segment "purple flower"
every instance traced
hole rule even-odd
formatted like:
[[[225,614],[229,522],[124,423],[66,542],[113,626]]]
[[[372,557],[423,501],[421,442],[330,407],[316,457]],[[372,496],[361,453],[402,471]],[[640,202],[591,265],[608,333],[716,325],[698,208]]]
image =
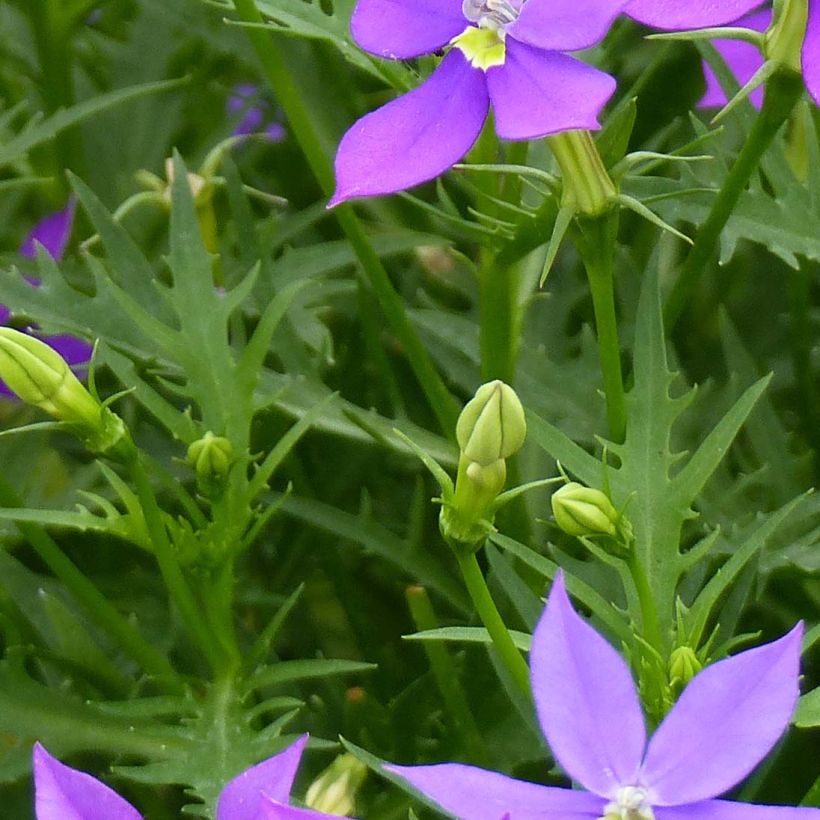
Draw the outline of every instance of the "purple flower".
[[[584,791],[549,787],[515,780],[500,774],[461,764],[385,768],[397,774],[452,814],[465,820],[640,820],[820,820],[820,809],[753,805],[713,799],[744,779],[770,750],[787,728],[797,700],[802,623],[782,638],[711,665],[694,677],[648,742],[638,695],[628,667],[619,654],[572,609],[559,573],[533,638],[531,654],[532,688],[539,719],[550,748],[565,771]]]
[[[737,40],[718,40],[712,42],[742,88],[763,64],[763,57],[759,49],[750,43]],[[710,66],[704,61],[703,66],[706,83],[706,92],[698,104],[702,107],[722,107],[728,103],[728,99]],[[767,9],[746,16],[737,21],[735,25],[763,32],[769,27],[771,20],[771,11]],[[760,86],[750,93],[749,99],[756,108],[761,108],[764,88]]]
[[[64,765],[49,754],[38,742],[33,749],[35,793],[35,807],[37,820],[129,820],[141,820],[141,815],[133,806],[111,789],[92,776]],[[316,820],[327,817],[324,813],[289,806],[289,796],[307,737],[303,736],[282,752],[247,770],[232,780],[223,788],[217,803],[216,820]]]
[[[260,99],[259,90],[256,86],[248,83],[242,83],[235,86],[227,100],[226,105],[227,112],[238,121],[233,130],[234,136],[244,136],[264,132],[271,142],[277,143],[285,140],[286,132],[284,126],[276,117],[270,105]]]
[[[478,137],[492,102],[498,136],[510,140],[528,140],[571,129],[598,129],[597,116],[615,89],[615,79],[563,53],[587,48],[601,40],[628,0],[401,0],[358,0],[351,22],[352,36],[365,51],[389,59],[409,59],[451,46],[441,62],[426,83],[357,121],[343,137],[336,158],[337,187],[329,207],[352,198],[398,192],[434,178],[462,159]]]
[[[736,20],[761,5],[759,0],[666,0],[630,0],[624,12],[641,23],[661,29],[680,30],[703,28],[724,25]],[[807,89],[816,102],[820,105],[820,0],[808,0],[808,20],[801,53],[802,73]]]
[[[23,241],[18,253],[29,258],[36,258],[38,244],[56,261],[61,260],[70,239],[76,207],[75,199],[71,197],[66,207],[46,216],[35,225]],[[61,334],[39,337],[43,341],[56,350],[72,367],[84,365],[91,359],[93,347],[85,341],[76,337]],[[11,315],[6,305],[0,305],[0,325],[7,325]],[[0,380],[0,395],[14,398],[14,394]],[[39,280],[29,279],[30,284],[35,287],[39,285]]]

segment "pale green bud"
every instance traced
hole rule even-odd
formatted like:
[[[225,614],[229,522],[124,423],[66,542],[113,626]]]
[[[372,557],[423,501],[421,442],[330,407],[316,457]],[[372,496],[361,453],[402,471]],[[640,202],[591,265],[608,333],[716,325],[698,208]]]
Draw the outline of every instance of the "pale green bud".
[[[456,437],[462,453],[469,461],[488,466],[499,460],[508,458],[520,449],[526,436],[526,421],[522,405],[514,390],[499,379],[480,386],[474,396],[466,405],[459,417],[456,428]]]
[[[694,650],[689,646],[679,646],[672,651],[669,662],[669,679],[673,687],[681,690],[701,671],[703,667]]]
[[[306,805],[315,811],[336,816],[350,816],[354,810],[356,793],[366,777],[368,767],[351,754],[343,754],[335,759],[317,778],[308,789],[305,800]]]
[[[801,54],[807,26],[809,3],[805,0],[786,0],[776,4],[773,22],[766,33],[764,43],[764,53],[767,60],[779,63],[786,68],[798,74],[801,74]]]
[[[584,486],[576,482],[569,482],[553,493],[551,501],[553,513],[557,524],[565,533],[574,536],[616,535],[618,522],[620,517],[609,498],[602,491]]]
[[[219,491],[223,487],[233,460],[233,449],[230,441],[223,437],[217,437],[209,430],[204,436],[191,444],[187,452],[187,463],[195,472],[199,489],[204,493],[209,495]]]
[[[59,420],[91,427],[99,423],[101,406],[87,391],[58,352],[37,338],[7,327],[0,327],[0,377],[13,392],[24,402],[39,407]]]

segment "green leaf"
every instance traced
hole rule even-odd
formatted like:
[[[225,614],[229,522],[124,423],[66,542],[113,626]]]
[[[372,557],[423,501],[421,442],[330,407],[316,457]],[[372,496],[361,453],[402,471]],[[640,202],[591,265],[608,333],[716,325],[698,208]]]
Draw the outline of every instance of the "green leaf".
[[[492,639],[486,629],[482,627],[440,627],[402,636],[404,640],[460,642],[461,643],[476,643],[492,645]],[[514,630],[509,630],[514,643],[519,650],[529,653],[532,638],[529,634]]]
[[[252,675],[248,680],[246,684],[249,690],[258,690],[263,688],[288,685],[307,680],[326,678],[340,675],[359,674],[373,671],[378,667],[374,664],[348,660],[326,659],[303,659],[299,660],[280,661],[265,667]]]
[[[812,728],[820,726],[820,686],[800,698],[796,712],[793,719],[793,723],[800,728]]]

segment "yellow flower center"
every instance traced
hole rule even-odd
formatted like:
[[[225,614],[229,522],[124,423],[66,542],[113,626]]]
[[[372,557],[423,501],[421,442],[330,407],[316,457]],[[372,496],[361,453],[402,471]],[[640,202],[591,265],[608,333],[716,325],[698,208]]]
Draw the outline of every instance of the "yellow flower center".
[[[452,39],[451,44],[462,52],[473,67],[486,71],[490,68],[504,64],[506,51],[505,44],[505,36],[503,30],[491,28],[479,28],[470,25],[464,32]]]

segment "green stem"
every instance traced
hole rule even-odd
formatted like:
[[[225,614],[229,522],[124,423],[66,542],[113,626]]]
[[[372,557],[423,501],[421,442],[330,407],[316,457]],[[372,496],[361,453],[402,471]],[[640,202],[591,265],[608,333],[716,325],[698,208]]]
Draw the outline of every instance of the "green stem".
[[[139,633],[112,605],[66,555],[42,527],[36,524],[20,522],[18,528],[43,561],[86,611],[97,626],[103,630],[144,670],[156,678],[156,685],[174,691],[183,691],[177,674],[165,656],[142,637]],[[23,507],[22,501],[4,477],[0,476],[0,504],[7,507]]]
[[[460,684],[455,664],[445,646],[436,641],[424,641],[423,647],[450,720],[455,730],[461,737],[462,742],[473,763],[486,767],[491,764],[490,757],[466,698],[464,691]],[[426,590],[420,586],[411,586],[406,591],[405,595],[414,624],[419,631],[423,631],[438,628],[439,623]]]
[[[802,93],[803,83],[800,75],[789,71],[777,71],[766,82],[763,106],[736,161],[732,166],[683,264],[665,305],[665,324],[668,331],[672,330],[689,302],[706,266],[714,254],[721,233],[752,175],[758,167],[762,157],[791,112]]]
[[[601,365],[606,402],[609,435],[615,443],[624,441],[627,424],[627,415],[618,332],[613,279],[613,258],[618,225],[618,213],[615,208],[601,215],[587,218],[577,217],[578,230],[574,232],[575,242],[585,267],[592,296],[598,342],[599,358]]]
[[[514,643],[494,603],[474,553],[467,555],[456,555],[469,594],[500,658],[518,687],[525,695],[530,696],[529,671],[528,665]]]
[[[444,433],[452,437],[460,408],[446,387],[408,316],[401,298],[394,288],[380,259],[350,204],[342,204],[333,209],[333,213],[362,265],[389,325],[402,344],[411,367],[435,414]],[[296,137],[315,177],[326,195],[332,194],[335,185],[333,168],[290,69],[282,54],[271,42],[270,33],[258,27],[264,20],[253,0],[234,0],[234,6],[240,19],[249,25],[248,34],[267,79],[285,113],[290,128]]]
[[[518,338],[516,309],[518,276],[516,264],[504,265],[499,263],[498,255],[485,248],[482,252],[479,268],[480,302],[480,345],[482,382],[500,379],[510,385],[514,383],[516,354]]]
[[[663,656],[664,652],[664,642],[661,630],[657,609],[650,584],[643,566],[633,549],[627,562],[637,592],[641,613],[644,639]]]
[[[225,658],[215,642],[179,564],[173,546],[168,537],[161,511],[156,500],[149,478],[142,463],[139,453],[135,450],[127,461],[128,467],[136,488],[142,511],[155,554],[165,585],[189,632],[215,672],[222,670],[225,665]]]

